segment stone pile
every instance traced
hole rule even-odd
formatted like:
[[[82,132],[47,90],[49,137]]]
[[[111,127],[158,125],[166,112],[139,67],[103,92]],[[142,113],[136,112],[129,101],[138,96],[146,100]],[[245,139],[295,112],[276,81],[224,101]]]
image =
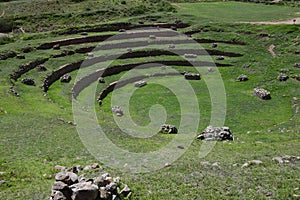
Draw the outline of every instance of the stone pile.
[[[30,78],[24,78],[24,80],[23,78],[21,82],[26,85],[29,85],[34,86],[35,84],[35,83],[34,79]]]
[[[278,77],[278,80],[281,81],[286,81],[289,77],[288,76],[284,74],[280,74]]]
[[[238,81],[242,82],[250,80],[247,78],[249,77],[243,74],[239,76],[238,75],[238,79],[237,77]]]
[[[124,114],[121,107],[119,106],[113,106],[111,109],[113,113],[114,113],[118,116],[123,116]]]
[[[255,88],[254,91],[254,95],[255,95],[260,98],[264,100],[268,100],[272,98],[271,97],[270,92],[264,89],[259,88]]]
[[[208,126],[197,138],[197,139],[211,141],[217,141],[230,140],[234,140],[233,134],[229,128],[230,127],[218,127]]]
[[[215,48],[219,45],[217,43],[212,43],[212,48]]]
[[[200,74],[186,73],[184,73],[184,78],[188,80],[200,80]]]
[[[160,129],[161,134],[162,133],[171,134],[177,134],[178,132],[177,128],[173,125],[163,124]]]
[[[118,200],[131,196],[131,190],[126,184],[122,184],[119,177],[113,178],[107,173],[101,175],[97,177],[91,178],[86,178],[81,175],[79,177],[76,173],[69,171],[63,171],[55,174],[55,182],[52,186],[52,190],[50,200]]]
[[[137,87],[142,87],[148,84],[147,83],[146,81],[138,81],[134,83],[134,86]]]
[[[72,79],[70,75],[68,74],[64,74],[66,75],[63,75],[60,79],[61,82],[65,83],[69,83],[71,80]]]

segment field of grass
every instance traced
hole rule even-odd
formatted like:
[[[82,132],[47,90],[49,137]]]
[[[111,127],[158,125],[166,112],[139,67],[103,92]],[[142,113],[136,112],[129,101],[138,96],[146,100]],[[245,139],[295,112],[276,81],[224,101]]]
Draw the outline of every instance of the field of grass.
[[[22,53],[22,48],[29,46],[36,47],[41,43],[82,36],[78,34],[56,34],[68,27],[85,30],[85,26],[96,27],[105,27],[105,20],[100,23],[92,22],[96,18],[103,18],[97,11],[96,5],[87,12],[86,5],[96,2],[91,0],[75,3],[59,0],[60,7],[53,0],[45,4],[39,1],[30,2],[16,1],[0,3],[0,8],[4,7],[10,11],[12,20],[29,18],[33,15],[31,5],[42,7],[36,12],[37,17],[30,22],[18,22],[31,31],[48,30],[44,24],[39,24],[40,18],[47,15],[45,22],[57,23],[56,30],[51,32],[13,34],[12,40],[0,46],[0,53],[11,51],[24,54],[26,59],[9,58],[0,62],[0,199],[11,200],[26,199],[49,199],[56,171],[53,166],[60,165],[71,167],[77,165],[87,166],[97,161],[101,165],[100,169],[82,172],[87,177],[94,177],[107,172],[114,176],[118,176],[133,190],[130,199],[286,199],[298,199],[300,195],[300,159],[280,164],[271,158],[286,155],[300,156],[300,115],[295,112],[293,97],[300,98],[300,82],[293,77],[300,75],[300,68],[294,67],[294,63],[300,62],[299,50],[300,44],[300,25],[254,25],[237,23],[249,21],[273,21],[289,19],[297,16],[295,12],[300,12],[299,8],[291,7],[235,2],[191,3],[172,3],[177,12],[161,10],[159,1],[151,0],[144,2],[126,0],[126,4],[116,1],[97,1],[101,6],[109,3],[118,5],[119,13],[107,12],[104,18],[108,21],[137,23],[144,18],[146,23],[165,22],[173,23],[178,18],[191,27],[178,29],[179,32],[196,31],[191,37],[196,40],[207,39],[219,41],[216,49],[222,52],[241,53],[242,57],[233,57],[225,56],[225,60],[216,60],[216,56],[197,56],[201,59],[232,65],[218,68],[225,89],[226,105],[224,126],[229,126],[235,137],[234,141],[217,142],[209,154],[204,157],[198,157],[205,142],[196,139],[197,134],[211,123],[212,102],[221,107],[219,99],[211,99],[208,83],[214,75],[205,72],[200,81],[183,81],[181,76],[150,78],[144,79],[150,84],[136,90],[130,98],[129,105],[130,116],[135,124],[142,128],[151,122],[162,118],[163,112],[161,107],[154,113],[149,111],[158,104],[163,107],[167,115],[166,122],[179,126],[183,117],[190,117],[189,123],[196,126],[196,131],[185,133],[193,139],[189,144],[183,138],[180,148],[170,149],[171,153],[178,152],[179,158],[159,170],[140,173],[132,173],[124,170],[123,166],[112,167],[104,158],[99,160],[90,153],[97,153],[96,144],[103,153],[107,144],[100,143],[101,138],[93,138],[90,146],[86,145],[84,135],[78,131],[79,123],[76,127],[68,123],[76,120],[86,120],[88,126],[91,122],[90,118],[81,119],[74,115],[71,92],[78,70],[70,72],[72,79],[70,83],[62,83],[58,80],[51,85],[46,96],[41,89],[44,78],[65,64],[76,62],[85,58],[85,54],[77,53],[58,58],[50,57],[66,50],[74,50],[81,47],[96,45],[91,43],[62,46],[60,50],[47,49],[47,50],[36,49],[28,53]],[[127,151],[122,161],[139,162],[130,158],[133,154],[154,152],[165,146],[177,136],[161,134],[146,138],[135,137],[124,132],[119,124],[128,116],[115,119],[110,109],[118,92],[131,93],[133,86],[132,82],[110,93],[103,101],[101,106],[96,102],[97,95],[111,83],[131,75],[125,72],[105,77],[105,84],[93,84],[83,90],[78,97],[78,101],[84,102],[85,109],[95,110],[95,116],[107,139],[122,150]],[[47,71],[30,70],[15,81],[9,78],[11,73],[21,66],[38,58],[50,58],[45,63]],[[153,62],[179,60],[184,59],[173,55],[161,55],[157,56],[122,59],[115,60],[110,67],[149,61]],[[265,88],[271,92],[272,100],[261,100],[252,94],[255,87]],[[182,92],[178,95],[171,89],[164,86],[168,83],[174,83],[178,90],[182,89],[184,84],[189,84],[195,96]],[[176,71],[203,72],[206,66],[193,68],[188,66],[173,66]],[[183,114],[191,108],[182,108],[180,102],[189,102],[194,98],[198,101],[194,111]],[[168,46],[158,42],[144,48],[140,47],[132,48],[133,52],[140,50],[153,50]],[[123,49],[117,48],[104,51],[94,52],[95,56],[128,52]],[[146,6],[143,13],[123,14],[137,4]],[[135,74],[147,74],[151,72],[163,72],[159,66],[152,69],[136,69]],[[34,78],[37,86],[27,86],[20,82],[25,77]],[[290,77],[287,81],[281,82],[276,79],[283,68]],[[97,68],[105,67],[105,62],[84,69],[80,72],[90,73]],[[242,168],[243,164],[252,160],[261,160],[263,164]],[[115,31],[89,32],[89,36],[93,35],[116,34],[116,30]],[[191,49],[196,47],[189,44],[176,44],[176,49]],[[237,76],[245,73],[250,79],[246,82],[237,82]],[[276,57],[272,57],[268,50],[271,44],[275,44]],[[87,16],[91,12],[95,12],[91,18],[81,18],[85,22],[71,21],[81,19],[78,15]],[[12,84],[21,97],[16,97],[9,91]],[[200,45],[207,50],[214,50],[209,42]],[[168,156],[157,160],[156,166],[168,161]],[[94,88],[96,97],[91,100],[89,95]],[[156,41],[174,40],[170,38],[157,38]],[[135,38],[132,41],[149,41],[149,39]],[[112,152],[109,158],[114,159],[118,153]],[[196,118],[198,108],[200,113],[199,124]],[[48,14],[46,7],[51,4],[52,9]],[[66,13],[72,13],[72,17],[63,18]],[[113,8],[107,5],[105,12]],[[121,44],[124,40],[111,42]],[[56,17],[52,12],[59,12]],[[140,136],[147,134],[140,131]],[[155,6],[153,13],[149,12]],[[25,5],[23,9],[18,5]],[[151,127],[155,130],[159,127]]]

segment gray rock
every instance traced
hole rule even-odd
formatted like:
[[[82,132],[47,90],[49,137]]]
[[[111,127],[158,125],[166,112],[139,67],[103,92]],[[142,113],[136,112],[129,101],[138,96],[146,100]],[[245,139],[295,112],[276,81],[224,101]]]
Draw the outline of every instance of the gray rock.
[[[105,83],[105,79],[103,77],[99,77],[98,80],[99,83]]]
[[[24,78],[24,80],[23,78],[21,82],[26,85],[35,86],[35,82],[34,79],[30,78]]]
[[[54,191],[58,191],[62,193],[64,197],[65,195],[66,199],[69,199],[67,200],[71,199],[71,196],[72,192],[68,185],[60,181],[55,182],[52,186],[52,190]]]
[[[55,50],[59,50],[60,48],[60,46],[61,45],[57,44],[53,46],[54,51]]]
[[[65,83],[69,83],[70,82],[72,78],[69,74],[66,74],[62,76],[60,80],[61,82]]]
[[[90,182],[83,182],[75,184],[74,184],[71,186],[70,187],[73,192],[72,197],[71,195],[72,200],[96,200],[96,199],[98,196],[98,186],[95,185]]]
[[[288,76],[284,74],[280,74],[278,77],[279,82],[280,81],[284,81],[288,80],[289,77]]]
[[[137,87],[142,87],[148,84],[147,83],[146,81],[138,81],[134,83],[134,86]]]
[[[237,77],[238,81],[243,82],[244,81],[248,81],[248,76],[247,76],[243,74],[239,76],[238,75],[238,79]]]
[[[38,71],[47,71],[47,69],[44,64],[40,64],[42,65],[38,65],[37,68]]]
[[[300,63],[296,63],[295,62],[294,67],[299,68],[300,68]]]
[[[114,113],[118,116],[123,116],[124,114],[121,107],[119,106],[114,106],[111,108],[113,113]]]
[[[190,80],[200,80],[200,74],[186,73],[185,72],[184,77],[185,79]]]
[[[272,160],[278,162],[278,164],[283,164],[284,162],[282,158],[280,157],[275,157],[273,158],[272,159]]]
[[[25,59],[25,55],[19,54],[15,57],[18,59]]]
[[[160,129],[161,134],[162,133],[173,134],[177,134],[178,132],[177,128],[173,125],[163,124]]]
[[[125,184],[123,189],[121,190],[119,194],[125,197],[129,196],[131,192],[131,190],[128,186],[128,185]]]
[[[217,55],[216,60],[223,60],[226,59],[222,56],[218,56]]]
[[[230,140],[234,140],[233,134],[229,128],[230,127],[218,127],[208,126],[197,138],[197,139],[211,141],[217,141]]]
[[[100,188],[101,187],[105,187],[106,185],[106,178],[102,176],[101,176],[94,178],[94,184],[96,185]]]
[[[156,36],[154,35],[149,35],[149,39],[156,39]]]
[[[169,49],[174,49],[175,48],[175,44],[169,44]]]
[[[255,95],[260,98],[264,100],[268,100],[272,98],[271,97],[270,92],[264,89],[256,88],[254,90],[254,95]]]
[[[184,57],[187,58],[197,58],[197,55],[195,54],[184,54]]]
[[[60,191],[53,191],[53,195],[52,193],[51,198],[53,200],[66,200],[70,199],[70,197],[68,198]]]
[[[212,48],[215,48],[219,45],[217,43],[212,43]]]
[[[55,179],[56,181],[60,181],[68,185],[71,185],[75,183],[78,183],[78,177],[75,173],[71,172],[60,172],[56,174]]]
[[[106,191],[107,191],[113,195],[117,195],[118,193],[118,189],[117,191],[118,187],[117,184],[113,182],[105,186]]]

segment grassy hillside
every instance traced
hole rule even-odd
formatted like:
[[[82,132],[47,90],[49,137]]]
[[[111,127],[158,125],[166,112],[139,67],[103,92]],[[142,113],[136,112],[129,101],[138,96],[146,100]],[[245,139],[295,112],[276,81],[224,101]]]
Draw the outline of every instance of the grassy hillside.
[[[86,0],[81,2],[59,1],[17,1],[0,3],[0,8],[5,10],[4,18],[12,19],[14,30],[22,27],[26,33],[14,33],[0,45],[0,152],[0,199],[10,200],[25,199],[49,199],[57,165],[71,167],[77,165],[87,166],[97,161],[101,165],[99,169],[81,172],[86,177],[94,177],[107,172],[114,176],[119,176],[133,190],[130,199],[283,199],[298,199],[300,194],[299,185],[300,157],[300,118],[294,98],[300,98],[299,83],[300,69],[293,65],[300,62],[299,45],[300,25],[252,25],[238,22],[286,20],[298,16],[299,9],[292,7],[234,2],[200,3],[175,3],[171,9],[170,4],[155,0],[141,1],[98,1]],[[179,127],[183,117],[190,117],[189,123],[196,126],[195,132],[186,132],[192,139],[189,143],[184,140],[169,151],[178,153],[179,158],[156,171],[136,174],[124,171],[123,165],[114,167],[103,158],[99,160],[90,153],[98,150],[106,152],[100,137],[96,137],[87,145],[83,134],[76,129],[81,125],[74,126],[75,119],[72,101],[72,90],[78,74],[91,73],[103,67],[123,68],[131,64],[171,62],[173,70],[197,73],[201,70],[201,80],[185,81],[181,75],[151,78],[145,78],[149,85],[136,90],[130,98],[128,107],[132,120],[140,128],[148,125],[153,119],[158,121],[166,113],[166,122]],[[112,102],[119,91],[124,97],[134,89],[133,82],[118,89],[103,99],[101,107],[96,101],[97,96],[113,82],[135,75],[143,75],[153,73],[167,73],[155,64],[151,69],[137,69],[130,72],[125,71],[105,77],[105,84],[95,83],[81,91],[77,99],[83,103],[86,110],[95,110],[94,114],[107,139],[127,154],[120,161],[144,163],[144,160],[129,160],[134,153],[150,153],[166,146],[176,138],[185,134],[172,135],[156,134],[152,137],[142,138],[147,132],[140,131],[135,137],[121,129],[120,122],[127,119],[128,113],[116,120],[111,111]],[[44,49],[38,48],[41,44],[75,38],[100,37],[117,34],[121,24],[129,28],[163,22],[171,23],[170,27],[176,25],[175,20],[190,23],[188,27],[178,28],[178,32],[187,34],[200,44],[183,43],[181,37],[159,34],[165,30],[154,25],[154,32],[143,30],[132,38],[118,39],[114,37],[110,41],[77,43],[61,45],[58,51],[52,48]],[[107,44],[108,49],[93,52],[95,57],[102,55],[110,61],[112,55],[122,54],[126,57],[114,59],[109,67],[103,62],[84,68],[80,72],[76,69],[68,73],[73,77],[70,83],[61,83],[59,79],[52,84],[47,92],[42,92],[42,85],[47,77],[68,63],[75,63],[89,56],[81,48],[90,46],[92,50],[97,44]],[[198,157],[205,142],[196,139],[198,133],[211,124],[213,101],[225,117],[224,125],[229,126],[235,137],[234,141],[218,142],[206,157]],[[205,49],[212,56],[200,55],[196,59],[215,62],[218,66],[211,75],[207,65],[192,67],[183,64],[184,57],[169,54],[151,55],[162,49],[170,51],[168,44],[175,43],[175,50]],[[211,97],[213,93],[207,84],[219,71],[225,90],[226,110],[222,110],[222,102]],[[15,81],[10,75],[24,67],[24,65],[41,58],[47,59],[44,63],[47,70],[43,71],[35,67],[22,74]],[[262,100],[253,95],[253,90],[257,87],[269,90],[272,96],[271,100]],[[190,102],[194,99],[197,103],[195,109],[184,114],[185,108],[180,107],[182,102]],[[261,160],[262,164],[242,168],[243,164],[252,160]],[[15,56],[3,59],[11,51],[24,55],[26,59],[19,59]],[[36,86],[28,86],[21,82],[23,78],[33,78]],[[297,157],[286,157],[286,162],[280,164],[272,158],[286,155]],[[247,82],[237,82],[237,76],[244,74],[250,78]],[[289,75],[289,80],[281,82],[276,78],[282,73]],[[193,93],[182,92],[183,84],[188,84]],[[157,166],[175,155],[170,155],[157,160]],[[268,50],[271,45],[275,46],[274,51],[277,56],[273,57]],[[89,98],[90,92],[96,89],[95,97]],[[119,153],[113,152],[108,157],[112,159]],[[167,83],[174,83],[173,87],[167,88]],[[197,108],[200,113],[199,124],[196,118],[198,114]],[[156,35],[156,39],[149,39],[149,35]],[[19,96],[10,91],[12,86]],[[213,41],[219,45],[212,49]],[[224,60],[216,59],[223,54]],[[132,53],[127,49],[131,45]],[[217,92],[221,88],[213,87]],[[92,120],[86,120],[87,126]]]

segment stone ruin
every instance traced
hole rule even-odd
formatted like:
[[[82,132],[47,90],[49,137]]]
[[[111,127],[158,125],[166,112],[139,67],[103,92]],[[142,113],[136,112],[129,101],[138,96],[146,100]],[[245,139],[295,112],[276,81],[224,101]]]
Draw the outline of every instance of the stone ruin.
[[[246,81],[248,81],[248,79],[249,81],[248,76],[247,76],[243,74],[239,76],[238,76],[237,80],[241,82]]]
[[[137,87],[142,87],[148,84],[147,83],[146,81],[138,81],[134,83],[134,86]]]
[[[188,80],[200,80],[200,74],[186,73],[184,73],[184,78]]]
[[[131,194],[131,189],[127,185],[122,183],[119,177],[113,178],[107,173],[101,175],[97,177],[91,178],[86,178],[82,175],[78,176],[76,170],[75,172],[71,171],[61,171],[55,175],[55,182],[52,186],[52,190],[50,200],[120,200],[125,198],[129,198]]]
[[[280,81],[284,81],[288,80],[289,77],[288,76],[284,74],[280,74],[278,77],[279,82]]]
[[[178,132],[177,128],[173,125],[163,124],[160,129],[161,134],[162,133],[169,134],[177,134]]]
[[[61,82],[65,83],[69,83],[71,80],[72,79],[70,75],[68,74],[64,74],[66,75],[63,75],[60,79]]]
[[[24,78],[24,80],[23,78],[21,82],[26,85],[35,86],[35,82],[34,79],[30,78]]]
[[[124,114],[121,107],[119,106],[113,106],[111,109],[113,113],[117,115],[117,116],[121,116],[120,117],[124,115]]]
[[[264,100],[268,100],[272,98],[271,97],[270,92],[264,89],[259,88],[255,88],[254,91],[254,95],[255,95],[260,98]]]
[[[218,127],[208,126],[197,138],[197,139],[209,141],[217,141],[230,140],[234,140],[234,139],[233,135],[231,131],[228,127],[222,126],[224,127]]]

